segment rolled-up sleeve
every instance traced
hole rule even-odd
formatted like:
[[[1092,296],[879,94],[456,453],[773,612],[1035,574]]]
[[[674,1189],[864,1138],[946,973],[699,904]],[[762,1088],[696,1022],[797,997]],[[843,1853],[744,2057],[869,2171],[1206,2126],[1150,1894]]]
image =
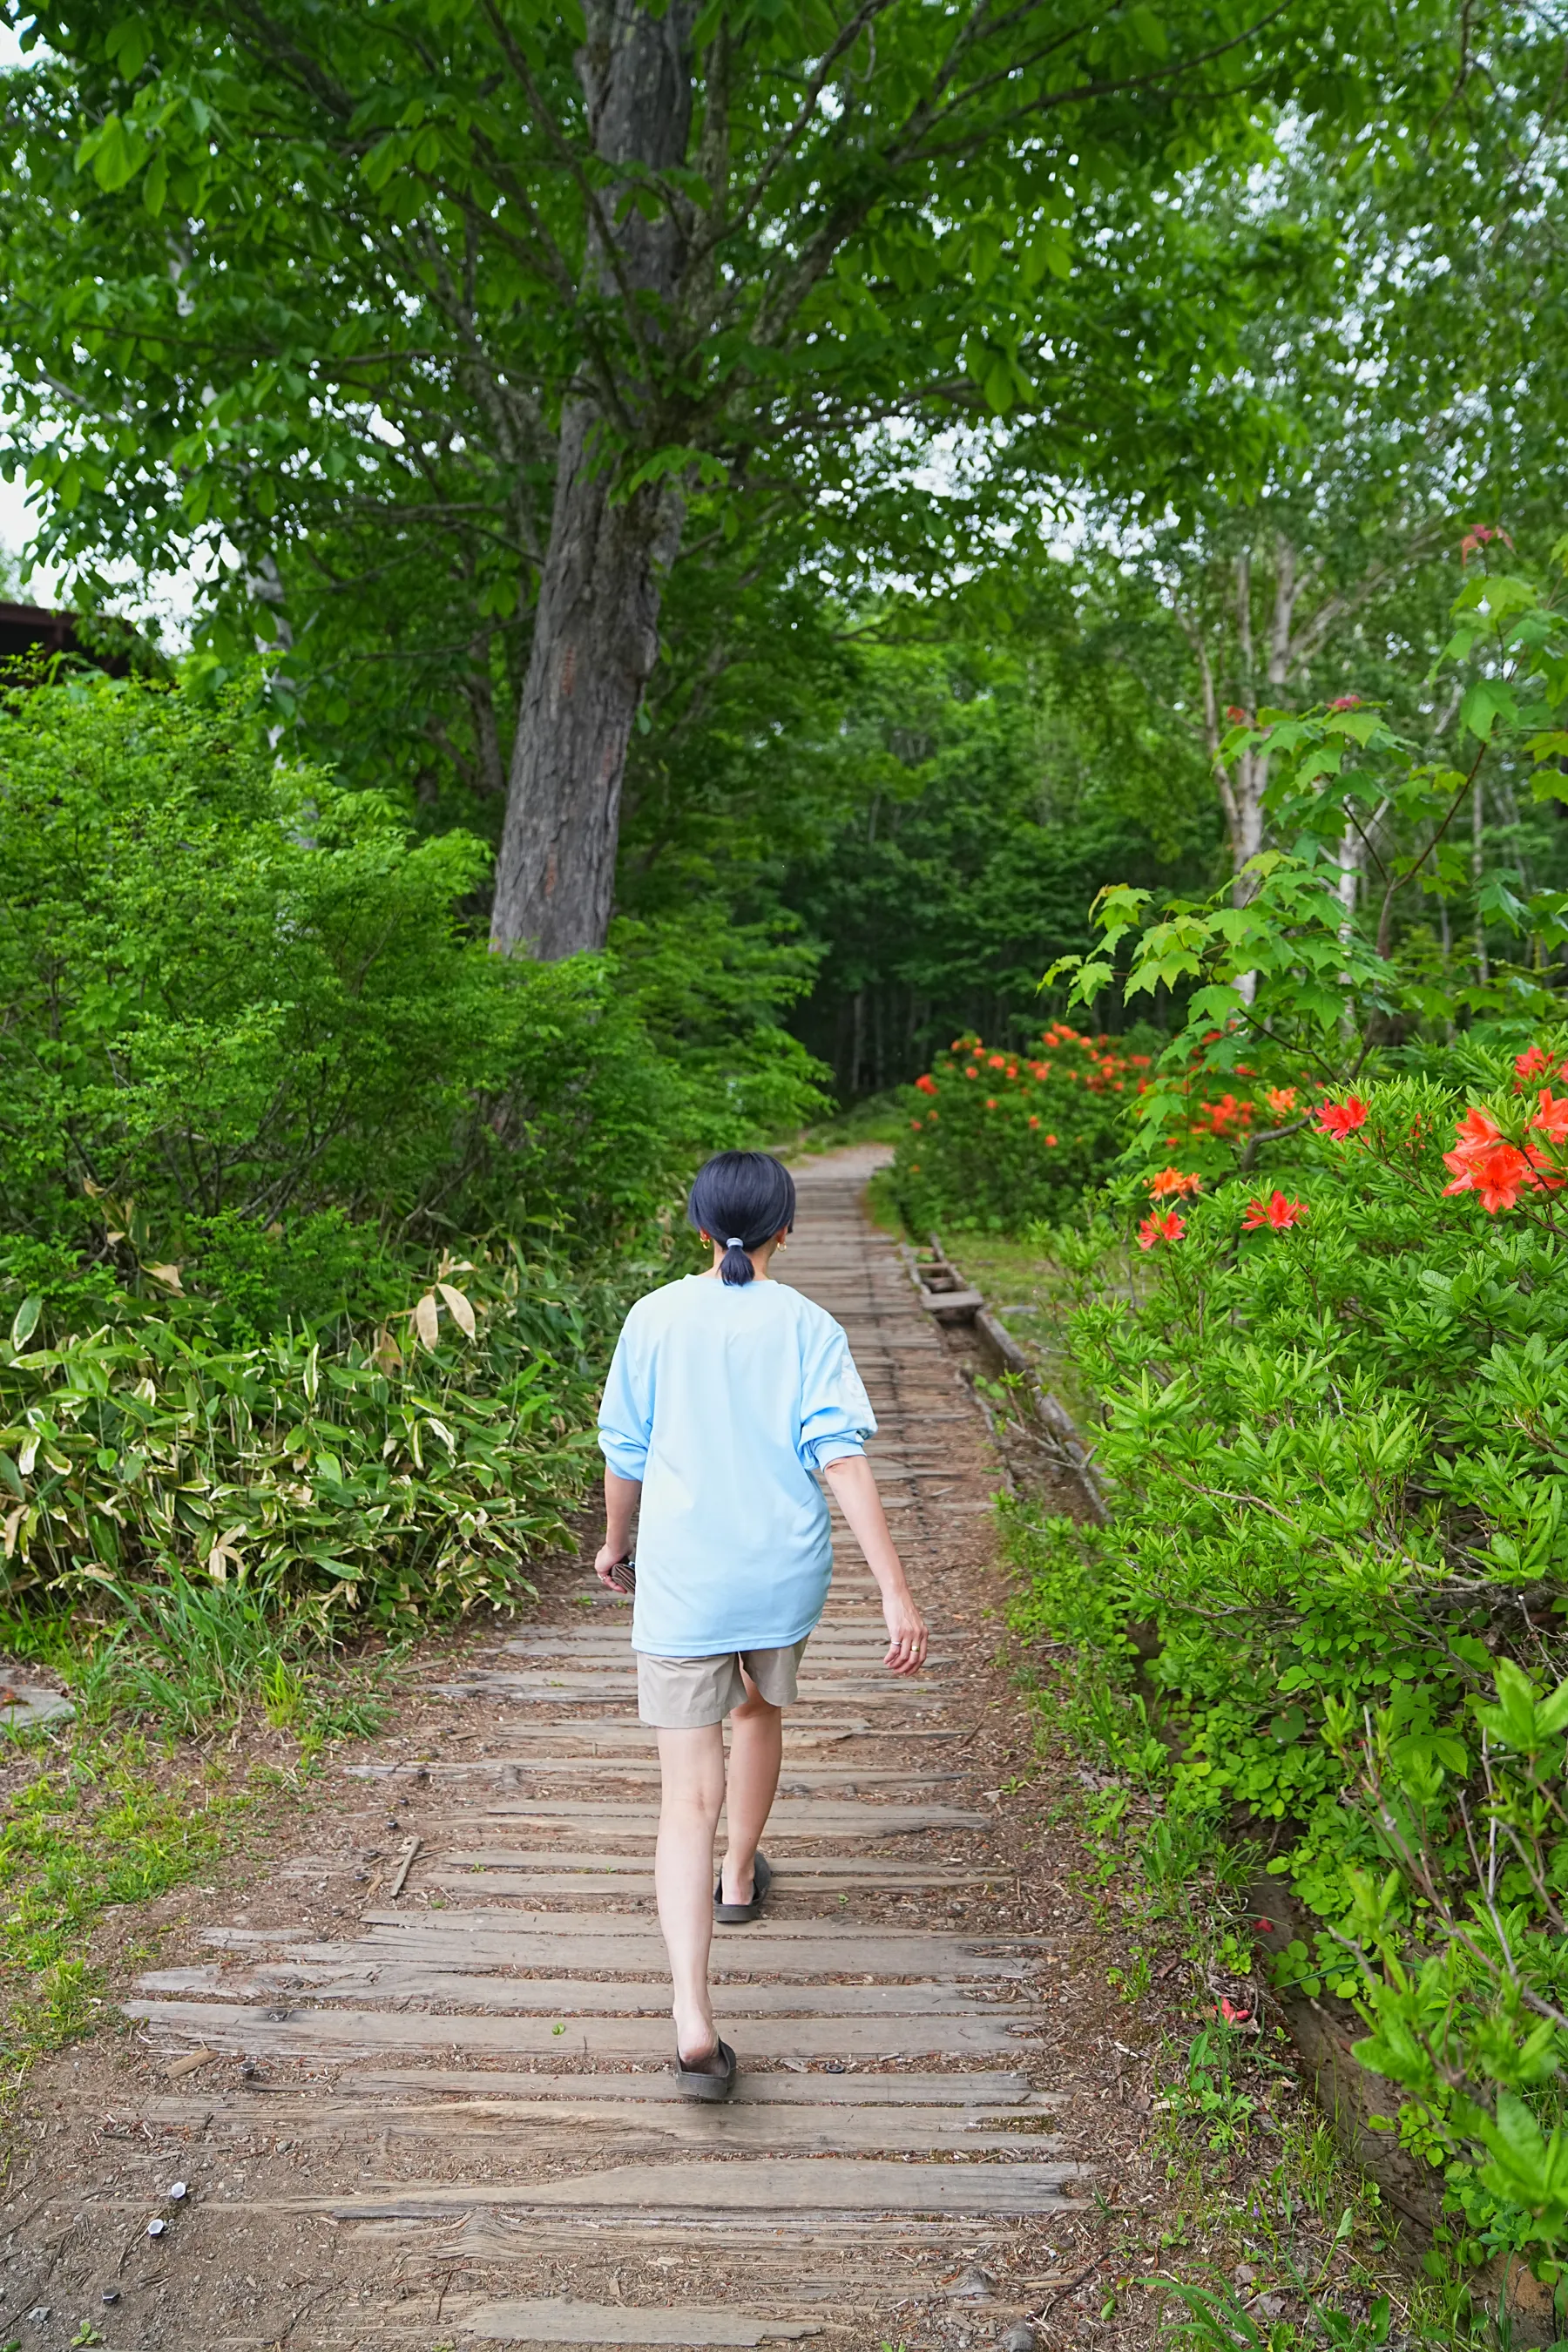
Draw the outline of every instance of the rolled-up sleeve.
[[[844,1334],[837,1325],[828,1320],[811,1340],[803,1365],[800,1456],[808,1468],[820,1472],[834,1461],[864,1453],[864,1439],[877,1431],[876,1419]]]
[[[623,1328],[610,1367],[598,1417],[599,1444],[610,1469],[626,1480],[641,1482],[644,1475],[652,1427],[653,1409],[652,1362],[639,1343],[635,1316]]]

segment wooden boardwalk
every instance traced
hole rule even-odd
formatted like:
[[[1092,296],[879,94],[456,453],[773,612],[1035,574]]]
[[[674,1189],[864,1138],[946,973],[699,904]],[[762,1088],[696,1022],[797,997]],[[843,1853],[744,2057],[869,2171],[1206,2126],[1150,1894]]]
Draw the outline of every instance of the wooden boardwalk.
[[[342,1921],[237,1914],[204,1931],[205,1960],[145,1974],[130,2010],[167,2074],[143,2110],[145,2129],[182,2135],[197,2202],[172,2221],[154,2325],[112,2335],[178,2352],[489,2345],[740,2347],[820,2338],[848,2352],[952,2342],[944,2288],[1028,2217],[1061,2214],[1076,2177],[1054,2138],[1033,1990],[1052,1938],[1009,1937],[986,1846],[994,1813],[968,1763],[985,1629],[943,1606],[950,1571],[987,1540],[985,1435],[891,1248],[859,1213],[866,1155],[837,1155],[802,1175],[800,1233],[778,1271],[844,1321],[882,1425],[873,1452],[896,1535],[933,1627],[931,1667],[913,1685],[885,1675],[877,1592],[841,1523],[832,1600],[807,1658],[768,1847],[779,1878],[766,1922],[716,1933],[717,2012],[744,2071],[732,2105],[707,2108],[677,2098],[650,1865],[658,1786],[652,1738],[637,1722],[625,1611],[583,1578],[558,1607],[443,1686],[449,1702],[489,1716],[488,1751],[411,1759],[392,1740],[360,1766],[336,1851],[294,1868],[364,1880]],[[100,2221],[138,2231],[148,2188],[100,2191]],[[411,1832],[421,1843],[394,1899],[395,1866]]]

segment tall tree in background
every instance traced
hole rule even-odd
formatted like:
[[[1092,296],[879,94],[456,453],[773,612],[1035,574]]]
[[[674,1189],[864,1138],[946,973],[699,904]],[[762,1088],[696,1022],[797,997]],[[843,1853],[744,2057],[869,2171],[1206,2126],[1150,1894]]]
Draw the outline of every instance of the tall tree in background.
[[[229,608],[264,616],[309,666],[307,572],[372,614],[440,566],[456,626],[443,650],[468,697],[479,782],[500,784],[494,628],[528,616],[502,643],[515,707],[492,926],[495,943],[555,956],[603,941],[612,906],[625,752],[658,652],[661,597],[693,486],[829,488],[874,422],[1031,414],[1049,433],[1057,473],[1152,477],[1173,413],[1227,372],[1227,320],[1181,281],[1182,215],[1157,200],[1205,158],[1250,163],[1271,111],[1288,100],[1342,122],[1380,116],[1395,77],[1436,93],[1456,67],[1436,0],[1396,11],[1394,32],[1347,0],[1187,0],[1074,12],[1061,0],[805,0],[783,6],[595,0],[582,14],[501,0],[322,9],[312,0],[165,0],[126,13],[119,0],[87,0],[32,16],[50,56],[7,88],[4,252],[14,432],[47,504],[41,551],[100,571],[109,558],[236,560]]]
[[[1568,352],[1562,294],[1568,209],[1568,133],[1557,120],[1568,39],[1544,11],[1526,9],[1479,17],[1467,72],[1428,122],[1405,171],[1328,171],[1310,142],[1300,143],[1260,191],[1218,196],[1261,288],[1268,250],[1294,256],[1241,331],[1243,362],[1280,427],[1245,498],[1217,480],[1160,509],[1098,502],[1102,544],[1118,557],[1094,583],[1100,605],[1136,607],[1129,570],[1163,602],[1189,651],[1194,672],[1181,703],[1211,762],[1226,819],[1238,899],[1247,895],[1245,869],[1265,843],[1268,745],[1222,751],[1236,711],[1295,708],[1348,693],[1391,706],[1401,727],[1436,751],[1458,714],[1458,694],[1433,695],[1423,683],[1447,638],[1467,532],[1506,526],[1521,546],[1533,538],[1544,552],[1568,520],[1568,470],[1560,427]],[[1342,895],[1351,912],[1364,845],[1350,831],[1342,845]]]

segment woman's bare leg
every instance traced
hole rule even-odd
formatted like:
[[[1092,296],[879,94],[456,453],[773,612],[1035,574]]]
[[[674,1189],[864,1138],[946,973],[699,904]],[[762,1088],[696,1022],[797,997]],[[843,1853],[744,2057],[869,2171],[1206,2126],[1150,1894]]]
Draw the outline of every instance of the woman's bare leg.
[[[662,1728],[657,1733],[663,1789],[656,1861],[657,1902],[672,1978],[672,2010],[679,2054],[688,2064],[711,2055],[718,2045],[707,1979],[712,1925],[712,1854],[718,1819],[725,1797],[722,1727],[716,1724],[695,1728]]]
[[[722,1894],[726,1902],[749,1903],[753,1894],[754,1857],[775,1797],[782,1761],[783,1710],[763,1698],[749,1676],[744,1676],[748,1699],[731,1714],[731,1733],[727,1787],[727,1846],[722,1866]]]

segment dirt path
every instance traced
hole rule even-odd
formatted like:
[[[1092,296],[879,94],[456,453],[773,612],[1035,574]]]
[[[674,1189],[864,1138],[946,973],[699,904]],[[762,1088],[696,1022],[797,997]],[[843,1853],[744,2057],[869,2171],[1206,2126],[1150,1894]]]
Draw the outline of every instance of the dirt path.
[[[514,1637],[489,1633],[434,1667],[395,1730],[351,1761],[315,1814],[311,1843],[193,1925],[183,1964],[142,1976],[124,2005],[139,2029],[129,2044],[57,2062],[41,2083],[39,2161],[11,2190],[0,2341],[205,2352],[487,2346],[745,2346],[816,2338],[843,2350],[1001,2344],[1026,2312],[1050,2314],[1039,2341],[1131,2341],[1082,2308],[1100,2240],[1089,2190],[1110,2179],[1101,2124],[1117,2060],[1065,1978],[1072,1906],[1033,1801],[1004,1784],[1029,1755],[1016,1693],[994,1660],[993,1458],[948,1342],[924,1318],[891,1246],[859,1213],[868,1155],[841,1152],[802,1176],[800,1231],[781,1271],[844,1321],[882,1424],[873,1452],[897,1536],[934,1626],[931,1670],[912,1687],[882,1674],[876,1591],[840,1525],[831,1604],[809,1654],[770,1839],[779,1893],[765,1925],[718,1932],[718,2012],[745,2071],[732,2106],[705,2109],[676,2099],[650,1866],[658,1776],[651,1737],[637,1724],[625,1617],[577,1564]]]

